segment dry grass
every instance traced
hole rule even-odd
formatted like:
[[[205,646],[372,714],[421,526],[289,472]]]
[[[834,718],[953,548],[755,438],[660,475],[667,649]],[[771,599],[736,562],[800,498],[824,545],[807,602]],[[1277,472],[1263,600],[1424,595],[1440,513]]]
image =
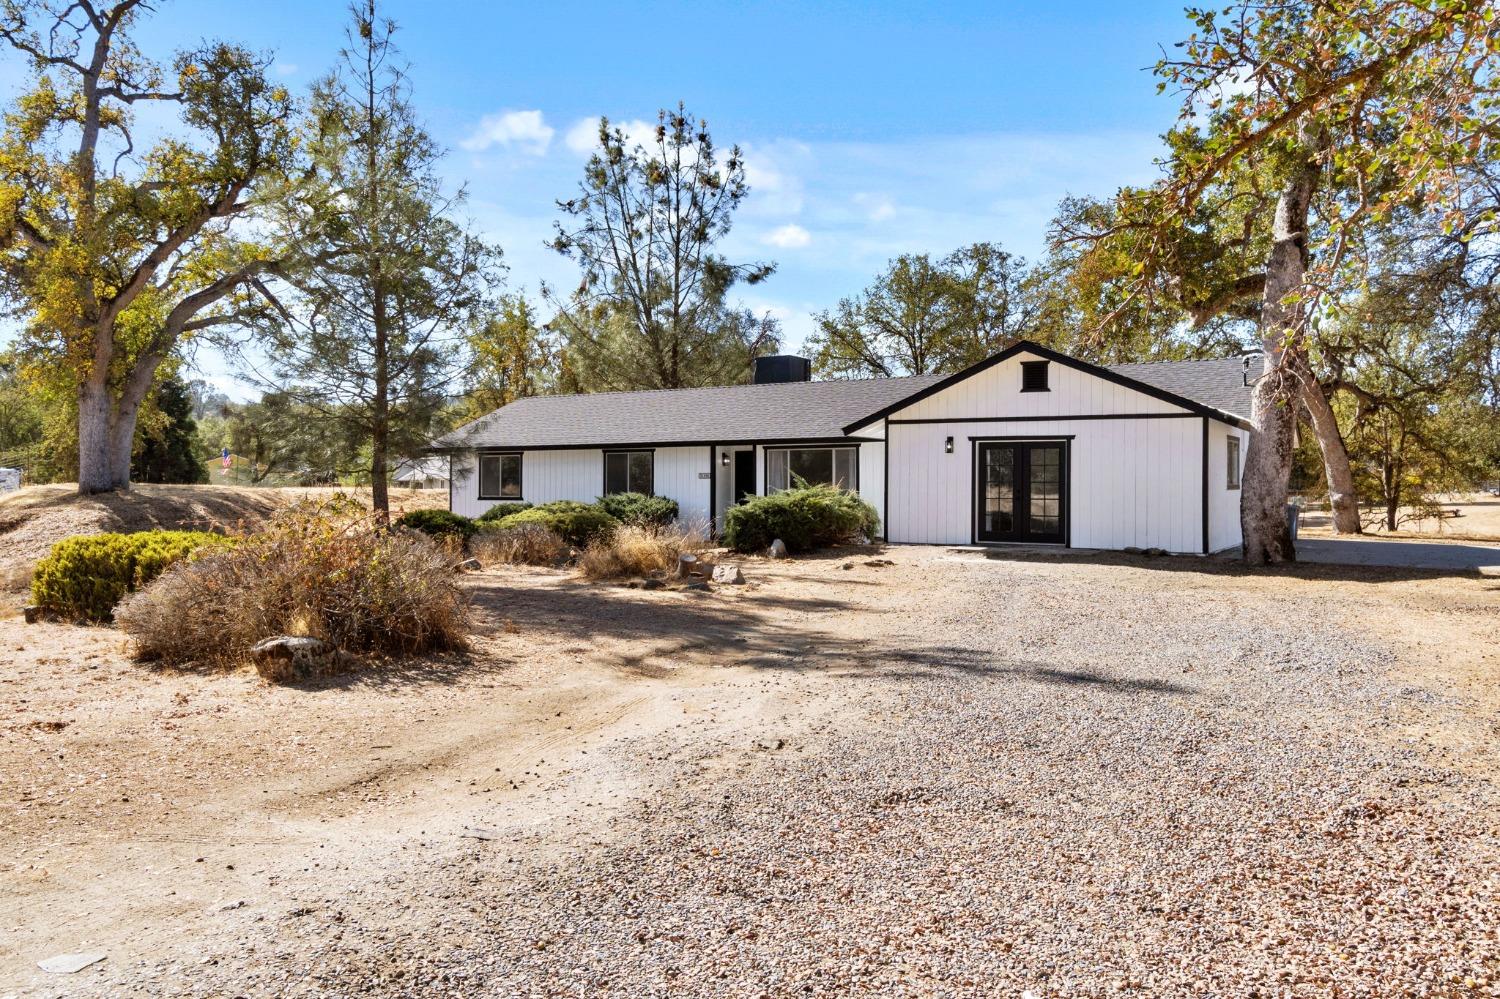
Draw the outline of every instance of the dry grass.
[[[352,497],[368,508],[372,496],[369,489],[243,487],[214,485],[164,485],[136,484],[126,493],[80,496],[72,483],[31,486],[0,496],[0,592],[9,592],[16,601],[28,584],[33,564],[46,555],[56,541],[72,536],[109,532],[130,533],[148,530],[229,530],[254,531],[280,510],[302,501],[322,502],[340,494]],[[391,490],[392,515],[419,508],[447,507],[447,490]]]
[[[557,565],[566,559],[571,549],[559,535],[540,525],[530,524],[502,530],[482,530],[470,540],[470,552],[482,565],[509,564],[542,565]]]
[[[606,537],[592,542],[585,550],[578,563],[579,573],[589,579],[606,579],[636,576],[648,576],[673,570],[681,554],[704,552],[709,546],[705,532],[693,524],[675,523],[664,527],[622,525]]]
[[[464,647],[470,627],[469,604],[453,573],[453,554],[421,534],[378,530],[359,509],[344,502],[299,504],[277,516],[262,532],[247,537],[233,549],[178,566],[117,606],[115,621],[134,640],[137,657],[175,664],[236,665],[245,661],[256,642],[283,635],[317,637],[344,651],[409,655]]]

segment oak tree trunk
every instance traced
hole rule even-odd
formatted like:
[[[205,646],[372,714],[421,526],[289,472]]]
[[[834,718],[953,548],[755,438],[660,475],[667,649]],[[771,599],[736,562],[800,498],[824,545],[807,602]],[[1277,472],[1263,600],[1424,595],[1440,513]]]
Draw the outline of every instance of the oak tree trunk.
[[[110,491],[115,488],[111,447],[111,401],[103,373],[96,374],[80,384],[78,394],[79,412],[78,416],[79,448],[78,492],[85,495]]]
[[[1357,534],[1362,532],[1356,488],[1347,450],[1334,413],[1327,397],[1310,374],[1303,381],[1302,400],[1308,412],[1323,460],[1334,529],[1338,534]]]
[[[1244,559],[1250,564],[1261,565],[1295,560],[1295,550],[1286,516],[1299,380],[1296,373],[1303,314],[1300,304],[1287,299],[1303,288],[1308,261],[1307,226],[1310,202],[1320,173],[1315,144],[1308,135],[1300,136],[1307,157],[1285,182],[1278,196],[1272,232],[1272,245],[1268,255],[1260,325],[1262,344],[1267,360],[1265,374],[1256,382],[1252,394],[1252,420],[1256,428],[1247,450],[1241,493],[1241,517]]]

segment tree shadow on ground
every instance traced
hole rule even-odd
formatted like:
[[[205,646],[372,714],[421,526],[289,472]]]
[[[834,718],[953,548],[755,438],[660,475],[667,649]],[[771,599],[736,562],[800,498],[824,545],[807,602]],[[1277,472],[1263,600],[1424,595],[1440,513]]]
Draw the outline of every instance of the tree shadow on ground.
[[[807,622],[850,612],[875,613],[836,597],[786,596],[763,590],[730,599],[708,592],[645,591],[559,579],[551,585],[532,586],[492,577],[474,580],[474,603],[493,631],[502,619],[522,633],[571,644],[572,651],[586,651],[642,676],[660,675],[661,667],[685,660],[779,672],[817,673],[853,679],[913,680],[952,675],[1018,679],[1056,686],[1093,687],[1133,694],[1193,695],[1197,689],[1150,678],[1116,677],[1057,664],[1013,661],[991,650],[955,645],[905,646],[883,639],[848,637]]]
[[[1164,555],[1155,557],[1122,552],[1084,549],[1060,549],[1048,552],[1035,549],[993,548],[977,554],[970,549],[952,548],[953,552],[998,562],[1076,564],[1128,567],[1152,571],[1247,579],[1283,578],[1307,581],[1348,582],[1377,584],[1406,581],[1460,578],[1471,579],[1482,578],[1476,570],[1338,564],[1306,561],[1259,567],[1251,566],[1233,556]],[[1500,563],[1500,550],[1493,550],[1496,563]]]

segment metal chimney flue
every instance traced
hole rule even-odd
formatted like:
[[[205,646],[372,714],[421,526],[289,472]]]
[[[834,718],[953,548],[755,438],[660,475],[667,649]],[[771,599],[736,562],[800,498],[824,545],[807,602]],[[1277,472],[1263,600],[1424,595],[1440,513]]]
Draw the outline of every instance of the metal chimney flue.
[[[793,355],[773,355],[753,358],[753,384],[764,384],[811,381],[811,364],[807,358]]]

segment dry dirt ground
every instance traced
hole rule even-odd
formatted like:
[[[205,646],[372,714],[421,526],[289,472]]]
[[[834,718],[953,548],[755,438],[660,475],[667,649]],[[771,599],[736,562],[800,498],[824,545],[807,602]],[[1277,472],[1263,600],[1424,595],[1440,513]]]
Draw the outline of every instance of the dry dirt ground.
[[[1397,532],[1386,532],[1381,524],[1372,525],[1368,533],[1383,536],[1406,537],[1419,537],[1425,540],[1446,539],[1484,541],[1500,541],[1500,497],[1485,493],[1444,496],[1440,504],[1446,509],[1459,511],[1458,517],[1428,518],[1406,521]],[[1333,536],[1331,518],[1326,510],[1309,508],[1304,511],[1300,528],[1312,536]]]
[[[134,485],[128,493],[80,497],[72,484],[33,486],[0,496],[0,602],[16,603],[29,584],[32,566],[61,538],[79,534],[167,529],[225,530],[241,526],[252,528],[282,506],[302,498],[325,498],[341,490],[322,488],[258,488],[204,485]],[[392,504],[396,510],[430,506],[447,507],[446,491],[391,490]],[[369,489],[350,489],[344,491],[368,503]]]
[[[899,546],[875,551],[746,566],[749,585],[693,594],[581,583],[556,570],[502,569],[469,576],[482,628],[471,652],[437,662],[387,666],[307,687],[267,688],[250,675],[171,674],[131,664],[115,631],[0,619],[0,995],[755,996],[1500,996],[1500,798],[1494,785],[1500,712],[1500,580],[1314,566],[1251,574],[1219,561],[1076,555],[1052,558]],[[38,959],[91,950],[108,957],[73,976],[43,974]]]

